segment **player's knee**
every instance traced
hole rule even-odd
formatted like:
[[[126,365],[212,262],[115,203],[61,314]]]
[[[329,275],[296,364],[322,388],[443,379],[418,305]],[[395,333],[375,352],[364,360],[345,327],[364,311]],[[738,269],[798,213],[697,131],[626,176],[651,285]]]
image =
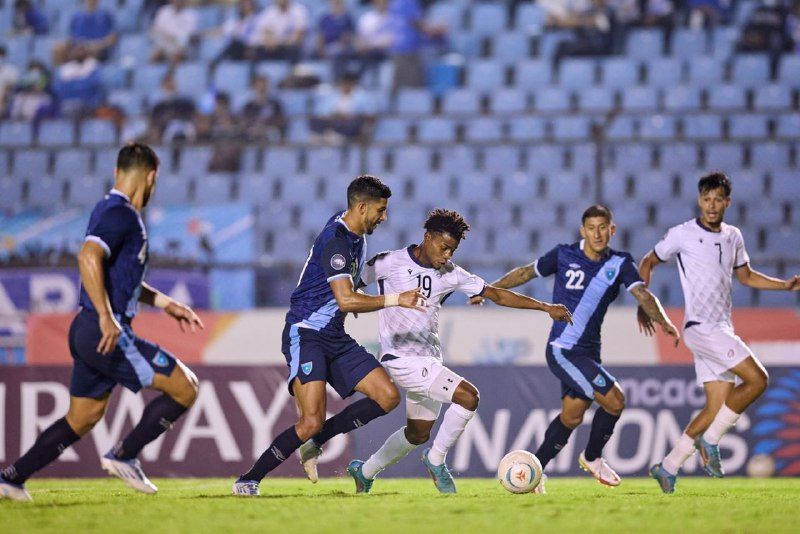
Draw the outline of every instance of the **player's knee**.
[[[464,408],[470,411],[476,411],[478,408],[480,400],[480,396],[477,389],[472,389],[462,396],[458,404]]]
[[[305,441],[320,433],[324,423],[324,414],[309,414],[301,417],[296,426],[296,432],[301,440]]]
[[[621,415],[621,414],[625,408],[625,397],[623,393],[620,392],[616,395],[610,397],[607,403],[603,408],[612,415],[617,416]]]
[[[386,386],[379,391],[374,400],[378,403],[385,412],[390,412],[400,404],[400,393],[393,383],[389,382]]]
[[[760,395],[766,390],[769,384],[769,375],[765,369],[761,368],[750,381],[750,384],[757,394]]]
[[[406,438],[411,444],[416,445],[420,445],[426,443],[430,438],[430,430],[423,430],[411,428],[407,427],[405,433]]]
[[[66,418],[69,425],[77,435],[82,436],[90,432],[94,427],[103,417],[105,410],[105,405],[99,405],[97,406],[82,410],[81,413],[69,412]]]
[[[192,406],[196,400],[199,394],[199,385],[196,378],[193,374],[186,374],[179,380],[178,380],[176,385],[170,393],[170,396],[177,402],[183,406],[188,407]]]
[[[560,417],[563,424],[567,427],[571,429],[576,428],[581,425],[583,421],[584,415],[583,413],[575,414],[570,414],[562,412]]]

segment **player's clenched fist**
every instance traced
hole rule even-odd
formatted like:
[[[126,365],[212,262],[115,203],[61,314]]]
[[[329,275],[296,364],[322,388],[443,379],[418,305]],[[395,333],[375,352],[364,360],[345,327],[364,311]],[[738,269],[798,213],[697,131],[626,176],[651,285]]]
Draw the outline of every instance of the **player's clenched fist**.
[[[110,354],[115,348],[121,333],[122,328],[114,316],[110,314],[104,314],[99,316],[99,325],[102,336],[96,351],[104,355]]]
[[[547,307],[547,312],[552,319],[558,321],[563,321],[572,324],[572,317],[570,312],[567,307],[562,304],[555,304]]]
[[[418,288],[400,293],[398,304],[401,307],[413,309],[420,311],[426,311],[425,308],[427,303],[425,298],[419,290]]]

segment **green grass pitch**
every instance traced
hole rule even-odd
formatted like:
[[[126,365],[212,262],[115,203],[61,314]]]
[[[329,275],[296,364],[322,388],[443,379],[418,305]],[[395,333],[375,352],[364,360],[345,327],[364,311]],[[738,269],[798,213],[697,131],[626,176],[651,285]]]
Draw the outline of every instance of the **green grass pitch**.
[[[607,489],[587,478],[550,478],[547,495],[513,495],[505,492],[496,481],[487,479],[457,479],[459,495],[439,495],[428,479],[378,479],[371,495],[355,495],[350,478],[326,479],[315,485],[301,479],[267,479],[262,485],[260,498],[242,498],[229,495],[232,479],[155,479],[160,493],[154,497],[133,492],[114,479],[32,479],[28,485],[35,503],[0,502],[0,531],[10,533],[53,532],[64,534],[75,532],[171,532],[232,532],[287,533],[291,532],[386,533],[419,534],[425,532],[452,534],[503,532],[704,532],[800,532],[800,479],[759,480],[735,478],[720,480],[689,478],[680,479],[676,495],[663,495],[650,479],[625,479],[619,488]]]

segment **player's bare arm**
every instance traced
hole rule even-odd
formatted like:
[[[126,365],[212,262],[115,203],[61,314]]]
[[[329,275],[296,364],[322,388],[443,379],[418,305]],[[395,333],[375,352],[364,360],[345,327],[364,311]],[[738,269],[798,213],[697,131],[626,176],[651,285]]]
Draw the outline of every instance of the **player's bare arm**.
[[[182,331],[185,332],[187,327],[193,332],[196,332],[197,328],[204,329],[204,325],[202,321],[190,307],[173,299],[142,281],[139,302],[164,310],[165,313],[177,320]]]
[[[85,241],[78,255],[78,263],[81,281],[99,316],[99,325],[102,336],[97,348],[98,353],[106,355],[112,352],[116,346],[122,329],[113,313],[109,297],[104,284],[104,266],[105,250],[97,243],[93,241]]]
[[[736,276],[740,283],[748,287],[758,289],[796,291],[800,290],[800,275],[795,275],[788,279],[784,280],[772,277],[752,269],[749,262],[735,269]]]
[[[490,285],[499,289],[507,289],[519,286],[537,277],[534,265],[534,261],[530,263],[516,268],[510,271],[498,280]],[[470,298],[469,303],[473,305],[481,305],[484,299],[481,295]]]
[[[652,327],[652,321],[660,324],[664,333],[674,338],[676,348],[680,341],[680,335],[677,329],[667,316],[660,302],[647,288],[644,284],[640,284],[631,289],[632,295],[636,298],[639,303],[639,309],[645,313],[651,322],[649,329],[644,329],[640,320],[640,331],[648,335],[653,335],[654,331]]]
[[[639,274],[643,281],[645,288],[650,285],[653,270],[658,264],[662,263],[652,249],[641,260],[639,266]],[[651,316],[640,305],[637,310],[637,319],[640,331],[650,336],[654,335],[655,329]]]
[[[487,285],[484,290],[483,296],[501,306],[522,309],[528,309],[546,312],[553,320],[560,321],[565,321],[572,325],[572,318],[568,309],[563,304],[553,304],[542,302],[536,299],[502,288],[498,288],[493,285]]]
[[[402,293],[376,296],[364,294],[355,290],[353,286],[353,280],[349,277],[334,278],[330,283],[331,288],[340,310],[345,313],[363,313],[376,311],[387,307],[398,306],[425,312],[425,299],[418,289],[409,290]]]

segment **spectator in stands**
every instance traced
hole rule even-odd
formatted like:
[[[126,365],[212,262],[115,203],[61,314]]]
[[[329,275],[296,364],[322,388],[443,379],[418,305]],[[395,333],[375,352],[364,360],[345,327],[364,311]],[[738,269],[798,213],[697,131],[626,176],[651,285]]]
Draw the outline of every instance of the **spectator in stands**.
[[[613,41],[612,14],[608,5],[602,0],[593,0],[589,1],[571,0],[565,2],[560,0],[539,0],[547,15],[547,24],[554,27],[573,30],[573,39],[559,43],[555,56],[556,63],[564,56],[590,56],[607,55],[611,53]]]
[[[347,11],[344,0],[329,0],[329,10],[322,15],[318,23],[318,33],[316,37],[316,55],[321,58],[332,59],[334,79],[339,80],[344,73],[349,60],[353,57],[354,24],[351,14]]]
[[[26,34],[43,35],[48,33],[49,29],[48,20],[39,8],[34,5],[30,0],[15,0],[12,24],[12,33],[19,34]]]
[[[76,114],[95,110],[103,101],[104,92],[98,60],[92,56],[87,46],[83,44],[77,44],[71,48],[69,60],[58,67],[53,84],[53,90],[60,102],[62,110],[70,114]]]
[[[224,60],[232,60],[236,61],[248,59],[253,59],[255,50],[260,42],[257,26],[259,12],[255,0],[239,0],[236,15],[224,22],[221,28],[221,33],[229,38],[229,42],[214,62],[215,64]]]
[[[741,52],[766,52],[770,54],[773,68],[776,69],[781,54],[792,50],[793,42],[789,24],[789,7],[777,0],[764,0],[751,14],[742,31],[741,37],[736,49]]]
[[[251,85],[252,98],[245,105],[243,109],[243,117],[245,130],[248,138],[254,141],[262,141],[266,139],[280,139],[283,135],[286,125],[286,119],[284,115],[283,107],[279,100],[270,93],[270,80],[263,76],[256,76]]]
[[[260,44],[256,53],[256,59],[270,59],[287,60],[295,62],[300,58],[305,37],[308,27],[308,11],[304,5],[288,0],[274,0],[273,4],[264,10],[260,15],[256,26]]]
[[[664,27],[667,31],[671,31],[673,26],[673,16],[675,8],[672,0],[647,0],[644,9],[643,19],[642,21],[645,26],[659,26]]]
[[[50,81],[50,73],[43,63],[37,60],[32,60],[22,76],[10,100],[8,117],[12,119],[33,121],[37,121],[42,118],[56,115],[58,110],[56,101],[52,93]]]
[[[19,80],[20,73],[18,68],[7,60],[7,51],[5,46],[0,45],[0,117],[4,116],[7,109],[8,99],[12,90]]]
[[[372,102],[367,92],[358,86],[358,75],[353,72],[347,72],[335,88],[323,90],[318,94],[315,104],[314,115],[310,123],[311,129],[322,141],[334,144],[338,144],[350,140],[354,140],[364,135],[365,127],[374,120],[374,111]]]
[[[150,121],[148,135],[148,139],[155,143],[166,142],[177,140],[194,140],[196,136],[195,120],[196,116],[196,107],[194,102],[191,98],[178,94],[175,83],[174,75],[171,71],[166,74],[162,80],[159,91],[154,99],[150,114]]]
[[[71,47],[79,44],[87,48],[90,54],[94,57],[103,60],[108,58],[109,52],[116,42],[117,36],[114,17],[112,13],[106,9],[98,8],[98,0],[84,0],[85,9],[76,11],[73,15],[70,24],[68,41],[59,45],[56,53],[57,61],[61,62],[71,55]]]
[[[355,45],[357,54],[361,63],[361,72],[376,70],[379,64],[388,58],[394,39],[393,27],[388,8],[388,0],[372,0],[373,7],[362,15],[358,21]]]
[[[391,51],[395,68],[394,81],[395,89],[406,86],[419,87],[423,85],[425,81],[421,54],[423,45],[426,39],[441,39],[447,31],[443,25],[426,25],[423,19],[423,10],[419,0],[390,0],[389,9],[393,31]]]
[[[152,25],[150,29],[150,35],[153,42],[153,50],[152,61],[162,61],[167,60],[173,63],[179,62],[187,58],[198,28],[198,15],[195,9],[186,6],[188,0],[172,0],[169,4],[163,6],[157,11]]]
[[[687,5],[689,12],[689,26],[693,29],[697,29],[718,24],[724,21],[727,14],[727,8],[730,3],[726,0],[688,0]]]
[[[793,4],[788,18],[787,25],[790,37],[793,43],[793,47],[796,54],[800,54],[800,0],[795,0]]]
[[[213,151],[208,170],[212,172],[237,172],[240,166],[241,152],[241,143],[244,139],[244,133],[240,118],[235,115],[231,110],[229,94],[222,92],[217,92],[214,98],[214,108],[210,115],[199,117],[197,121],[197,132],[199,140],[208,141],[213,141]]]

